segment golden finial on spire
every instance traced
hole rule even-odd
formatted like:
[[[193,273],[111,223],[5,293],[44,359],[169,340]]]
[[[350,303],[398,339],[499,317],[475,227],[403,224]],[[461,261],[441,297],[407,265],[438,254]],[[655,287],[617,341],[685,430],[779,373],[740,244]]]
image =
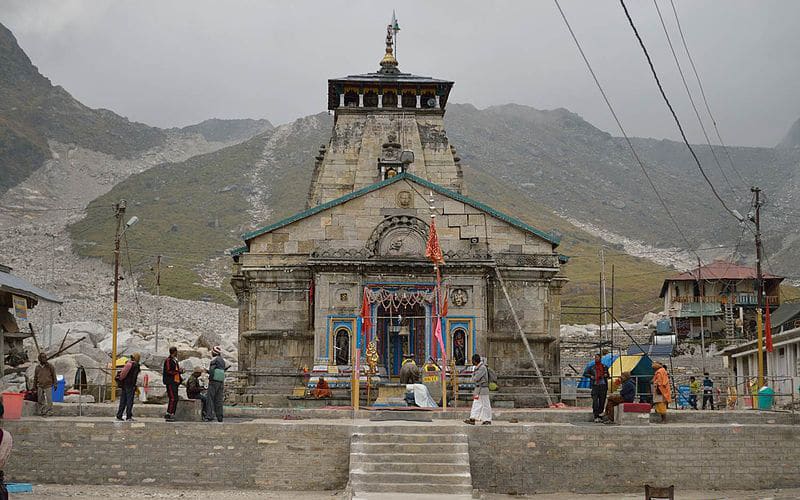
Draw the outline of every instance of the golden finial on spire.
[[[393,73],[397,72],[398,61],[396,59],[393,53],[393,48],[394,36],[393,27],[390,23],[387,27],[386,44],[385,54],[380,63],[381,68],[380,72],[385,73]]]

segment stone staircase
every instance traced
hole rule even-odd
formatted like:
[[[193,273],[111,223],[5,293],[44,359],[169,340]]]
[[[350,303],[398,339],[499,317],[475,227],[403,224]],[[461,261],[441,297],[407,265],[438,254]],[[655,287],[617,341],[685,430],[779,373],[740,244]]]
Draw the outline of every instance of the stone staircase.
[[[355,499],[375,499],[394,498],[393,494],[400,498],[430,498],[465,499],[472,498],[472,484],[469,459],[468,440],[463,427],[435,425],[428,423],[393,422],[382,425],[367,425],[359,427],[351,438],[350,467],[350,486]]]

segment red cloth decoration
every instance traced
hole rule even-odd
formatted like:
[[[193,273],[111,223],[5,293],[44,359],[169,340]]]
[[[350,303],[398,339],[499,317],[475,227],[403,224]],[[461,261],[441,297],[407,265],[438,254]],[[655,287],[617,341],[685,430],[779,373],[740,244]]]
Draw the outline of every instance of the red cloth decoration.
[[[365,286],[363,293],[362,307],[361,310],[360,315],[362,318],[362,334],[366,340],[367,344],[370,342],[371,330],[372,325],[370,316],[371,308],[368,296],[368,290]]]
[[[766,335],[765,333],[766,343],[766,352],[773,352],[773,345],[771,328],[770,309],[769,305],[766,305],[766,314],[765,327]]]

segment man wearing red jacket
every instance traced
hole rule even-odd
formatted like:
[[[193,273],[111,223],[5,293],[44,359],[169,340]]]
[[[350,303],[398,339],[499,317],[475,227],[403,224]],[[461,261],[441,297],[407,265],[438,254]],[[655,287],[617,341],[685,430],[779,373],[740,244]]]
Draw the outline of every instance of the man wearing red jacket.
[[[178,388],[182,380],[181,375],[184,370],[179,366],[177,358],[177,348],[173,346],[169,348],[169,357],[165,360],[162,375],[162,380],[166,387],[168,400],[167,411],[165,415],[165,420],[170,421],[174,421],[174,415],[176,410],[178,398]]]

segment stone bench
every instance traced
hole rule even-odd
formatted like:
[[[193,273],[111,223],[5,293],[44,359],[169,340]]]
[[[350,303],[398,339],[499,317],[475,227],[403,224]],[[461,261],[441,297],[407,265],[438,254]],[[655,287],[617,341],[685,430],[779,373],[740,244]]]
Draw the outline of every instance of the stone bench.
[[[614,421],[621,425],[649,425],[650,417],[651,405],[647,403],[621,403],[615,407]]]
[[[197,399],[179,399],[177,402],[176,411],[174,416],[176,421],[197,422],[202,421],[202,408],[203,404],[201,400]]]

